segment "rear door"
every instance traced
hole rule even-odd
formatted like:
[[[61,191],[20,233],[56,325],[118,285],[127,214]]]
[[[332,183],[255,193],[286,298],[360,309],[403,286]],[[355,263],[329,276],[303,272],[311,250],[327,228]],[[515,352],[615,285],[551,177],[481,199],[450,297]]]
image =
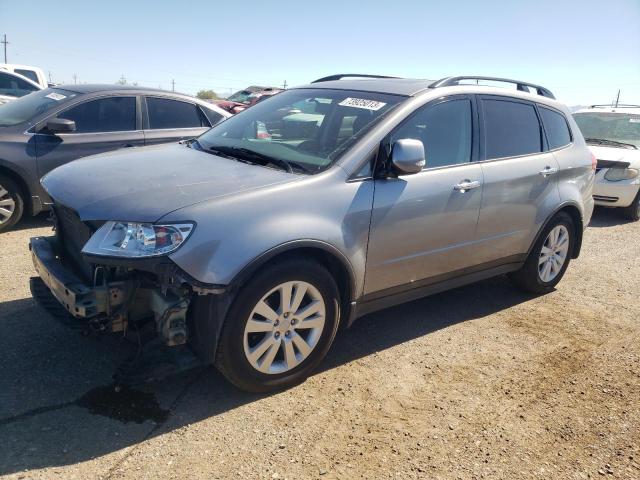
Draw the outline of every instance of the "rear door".
[[[171,98],[155,96],[147,96],[144,134],[146,145],[175,142],[196,137],[205,132],[211,125],[210,121],[197,104],[186,101]]]
[[[60,133],[54,134],[46,129],[46,120],[37,126],[36,145],[38,172],[40,176],[61,165],[78,158],[119,149],[144,145],[144,137],[141,127],[141,119],[138,114],[137,97],[133,95],[126,96],[113,95],[82,101],[56,114],[55,118],[63,118],[75,121],[76,125],[76,131],[69,133]]]
[[[420,108],[392,133],[390,142],[405,138],[413,138],[423,141],[426,154],[426,167],[421,173],[393,178],[375,179],[375,193],[367,258],[365,293],[377,297],[400,292],[443,280],[474,263],[474,243],[482,193],[482,172],[479,163],[471,161],[476,157],[476,115],[473,98],[468,96],[453,96],[444,98]]]
[[[484,190],[478,225],[478,262],[495,262],[503,263],[520,260],[522,255],[527,253],[537,233],[550,214],[558,207],[560,201],[557,179],[559,167],[555,158],[548,150],[537,107],[534,103],[509,97],[491,96],[479,96],[479,103],[481,120],[481,164],[484,180]]]

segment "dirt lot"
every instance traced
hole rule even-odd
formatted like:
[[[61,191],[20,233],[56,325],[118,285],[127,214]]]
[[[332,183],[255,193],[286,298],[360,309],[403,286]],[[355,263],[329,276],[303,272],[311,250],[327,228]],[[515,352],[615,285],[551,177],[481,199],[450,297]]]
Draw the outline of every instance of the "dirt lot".
[[[258,396],[242,393],[229,386],[213,369],[197,369],[188,374],[143,388],[169,416],[140,406],[145,397],[129,401],[151,419],[125,422],[95,412],[85,394],[99,395],[119,362],[129,354],[129,346],[111,338],[86,338],[53,320],[29,295],[28,280],[33,273],[27,248],[28,237],[48,232],[43,218],[24,222],[20,230],[0,235],[0,474],[15,478],[445,478],[567,479],[582,478],[640,479],[640,223],[630,224],[608,211],[599,211],[586,235],[582,257],[573,263],[557,291],[537,299],[517,292],[501,277],[374,314],[359,320],[350,331],[342,331],[321,370],[301,386],[276,395]]]

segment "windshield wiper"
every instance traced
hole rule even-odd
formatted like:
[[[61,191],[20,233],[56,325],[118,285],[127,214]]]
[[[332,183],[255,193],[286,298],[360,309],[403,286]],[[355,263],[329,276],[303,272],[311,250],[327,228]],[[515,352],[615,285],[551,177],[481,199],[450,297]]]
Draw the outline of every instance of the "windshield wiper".
[[[237,159],[253,163],[257,163],[265,166],[270,164],[278,166],[289,173],[293,173],[293,169],[295,168],[304,172],[305,173],[309,173],[308,169],[300,164],[260,153],[246,148],[225,146],[214,146],[209,148],[209,150],[217,154],[222,153],[223,155],[230,156]]]
[[[604,145],[631,147],[633,149],[638,149],[636,145],[628,143],[621,142],[607,139],[591,138],[585,138],[586,143],[592,143]]]

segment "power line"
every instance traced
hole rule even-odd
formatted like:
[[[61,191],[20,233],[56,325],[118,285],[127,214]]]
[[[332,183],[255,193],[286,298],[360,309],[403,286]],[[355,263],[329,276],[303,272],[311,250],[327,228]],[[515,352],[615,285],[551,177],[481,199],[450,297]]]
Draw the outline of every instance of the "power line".
[[[10,43],[7,41],[7,37],[6,34],[4,34],[2,42],[0,42],[4,44],[4,63],[8,63],[7,58],[7,45]]]

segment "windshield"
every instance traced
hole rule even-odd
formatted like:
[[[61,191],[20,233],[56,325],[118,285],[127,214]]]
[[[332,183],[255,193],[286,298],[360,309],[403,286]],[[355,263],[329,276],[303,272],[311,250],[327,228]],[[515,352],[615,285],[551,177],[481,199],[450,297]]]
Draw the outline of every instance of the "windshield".
[[[640,115],[616,112],[585,112],[574,114],[574,118],[580,129],[583,135],[588,142],[595,143],[599,140],[631,145],[640,148]]]
[[[7,103],[0,106],[0,127],[13,126],[30,120],[34,117],[49,110],[59,104],[63,101],[75,97],[76,93],[60,89],[53,89],[49,88],[25,96]]]
[[[296,89],[283,92],[259,103],[214,127],[197,139],[204,150],[223,153],[232,157],[237,156],[247,160],[259,157],[274,159],[276,163],[309,173],[316,173],[327,168],[334,162],[384,115],[406,98],[401,96],[358,91],[311,89]]]

